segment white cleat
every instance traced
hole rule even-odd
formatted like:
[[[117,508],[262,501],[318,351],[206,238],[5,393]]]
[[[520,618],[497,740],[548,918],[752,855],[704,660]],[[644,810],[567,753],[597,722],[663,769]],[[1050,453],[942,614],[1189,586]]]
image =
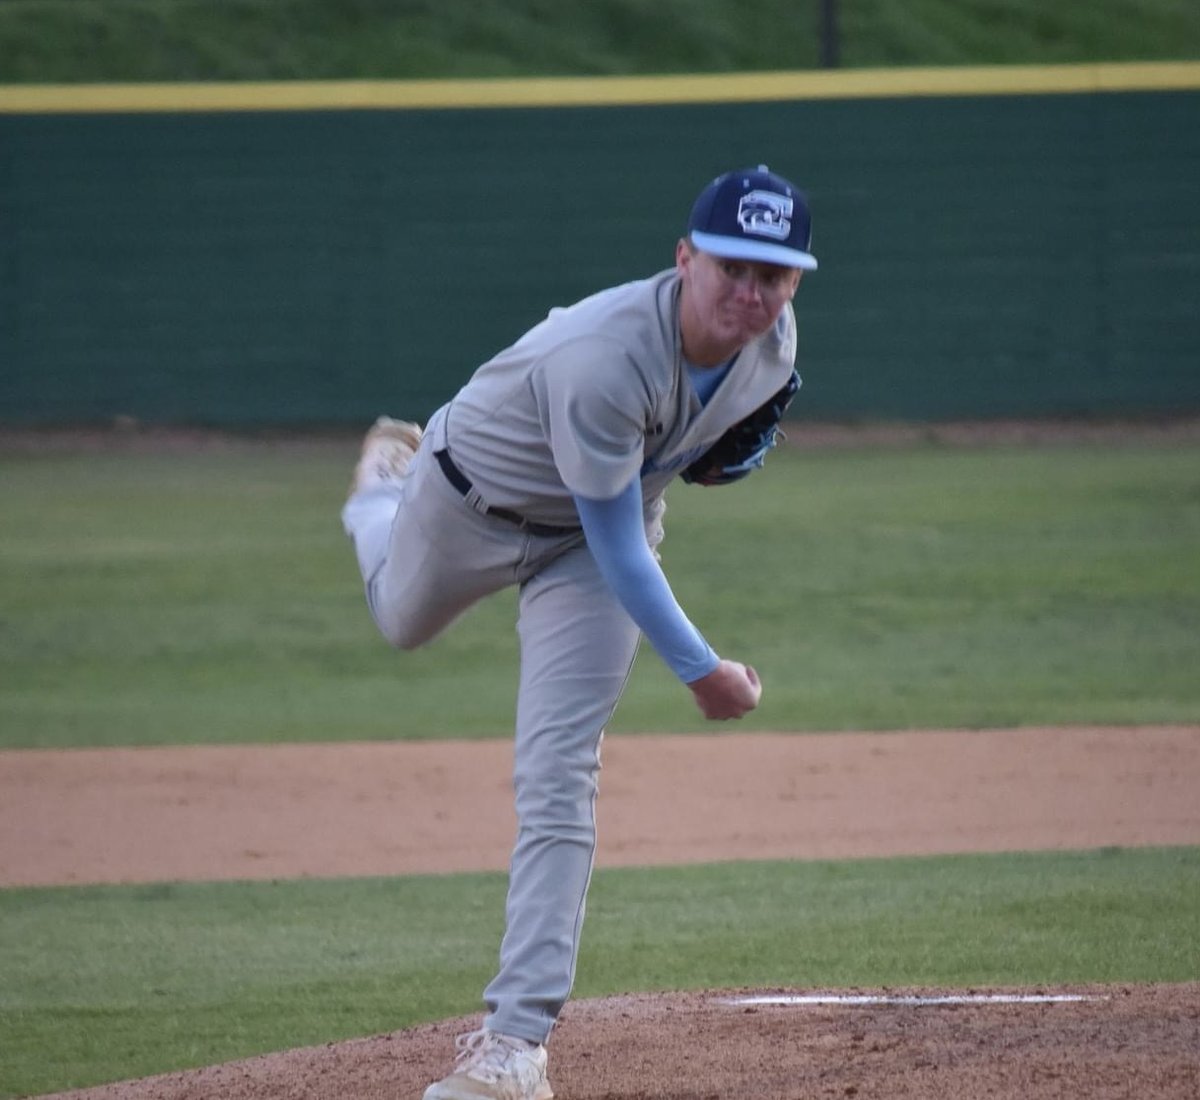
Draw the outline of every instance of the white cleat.
[[[388,481],[397,481],[403,478],[422,438],[422,429],[418,424],[380,416],[364,437],[360,459],[356,467],[350,490],[350,495]]]
[[[429,1087],[424,1094],[424,1100],[553,1100],[553,1093],[546,1077],[547,1055],[544,1045],[532,1045],[523,1040],[484,1029],[459,1036],[456,1040],[457,1066],[449,1076]]]

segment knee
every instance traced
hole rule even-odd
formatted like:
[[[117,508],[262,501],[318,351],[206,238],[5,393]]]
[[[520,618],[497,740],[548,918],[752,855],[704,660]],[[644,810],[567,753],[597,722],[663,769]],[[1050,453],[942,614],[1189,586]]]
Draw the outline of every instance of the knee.
[[[417,613],[403,602],[389,597],[375,578],[369,583],[366,590],[367,602],[371,617],[381,635],[392,647],[405,651],[414,650],[429,640],[436,631],[430,628],[427,621],[428,617]]]
[[[403,616],[375,613],[373,617],[380,633],[391,646],[402,651],[413,651],[429,640],[429,634],[419,629],[420,625]]]
[[[514,772],[514,790],[517,809],[524,820],[534,818],[548,822],[568,822],[578,820],[582,808],[590,806],[598,791],[598,765],[593,761],[557,762],[551,767],[518,767]]]
[[[388,642],[395,648],[402,651],[412,651],[420,647],[423,643],[422,639],[406,634],[387,634],[385,636]]]

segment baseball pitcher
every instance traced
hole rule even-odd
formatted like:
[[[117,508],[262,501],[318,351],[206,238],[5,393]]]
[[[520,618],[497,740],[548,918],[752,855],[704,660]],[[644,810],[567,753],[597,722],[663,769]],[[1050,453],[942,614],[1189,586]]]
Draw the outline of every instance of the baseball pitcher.
[[[602,733],[620,698],[643,634],[709,719],[738,719],[757,705],[763,688],[752,666],[718,654],[679,606],[658,561],[665,491],[674,478],[708,486],[735,482],[762,464],[797,387],[794,297],[804,271],[816,270],[807,197],[787,180],[762,166],[722,174],[699,193],[671,268],[558,309],[481,367],[425,427],[383,417],[368,431],[342,518],[355,547],[371,615],[385,639],[405,650],[429,642],[474,602],[504,587],[518,586],[519,687],[516,711],[514,786],[518,820],[498,972],[483,993],[487,1011],[481,1030],[460,1037],[454,1071],[427,1089],[424,1100],[551,1100],[545,1045],[572,987],[595,845],[595,805]]]

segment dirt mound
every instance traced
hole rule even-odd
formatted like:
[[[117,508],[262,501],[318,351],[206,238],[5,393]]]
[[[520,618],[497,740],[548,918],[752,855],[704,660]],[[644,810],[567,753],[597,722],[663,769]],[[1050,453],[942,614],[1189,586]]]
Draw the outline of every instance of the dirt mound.
[[[854,1003],[741,1004],[763,990],[632,996],[573,1002],[566,1008],[551,1043],[551,1081],[560,1100],[721,1100],[732,1097],[778,1100],[851,1097],[860,1100],[969,1100],[979,1097],[1031,1100],[1070,1097],[1180,1100],[1200,1096],[1200,983],[1147,986],[1091,986],[1061,989],[963,991],[901,990],[854,991]],[[479,1026],[476,1016],[370,1038],[292,1051],[186,1072],[57,1095],[78,1100],[411,1100],[446,1070],[456,1033]]]

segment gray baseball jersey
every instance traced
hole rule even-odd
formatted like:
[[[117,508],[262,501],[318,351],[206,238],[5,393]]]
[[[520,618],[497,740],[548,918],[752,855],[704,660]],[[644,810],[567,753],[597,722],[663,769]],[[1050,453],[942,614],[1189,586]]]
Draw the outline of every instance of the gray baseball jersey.
[[[487,505],[510,509],[535,522],[563,525],[578,523],[572,494],[598,499],[614,498],[640,472],[645,502],[654,501],[685,466],[711,446],[725,430],[768,400],[790,378],[796,355],[795,317],[789,303],[772,329],[744,348],[707,404],[702,406],[683,371],[676,306],[680,283],[674,267],[652,277],[605,290],[566,308],[556,309],[518,341],[481,366],[448,407],[433,422],[436,446],[446,446]]]

